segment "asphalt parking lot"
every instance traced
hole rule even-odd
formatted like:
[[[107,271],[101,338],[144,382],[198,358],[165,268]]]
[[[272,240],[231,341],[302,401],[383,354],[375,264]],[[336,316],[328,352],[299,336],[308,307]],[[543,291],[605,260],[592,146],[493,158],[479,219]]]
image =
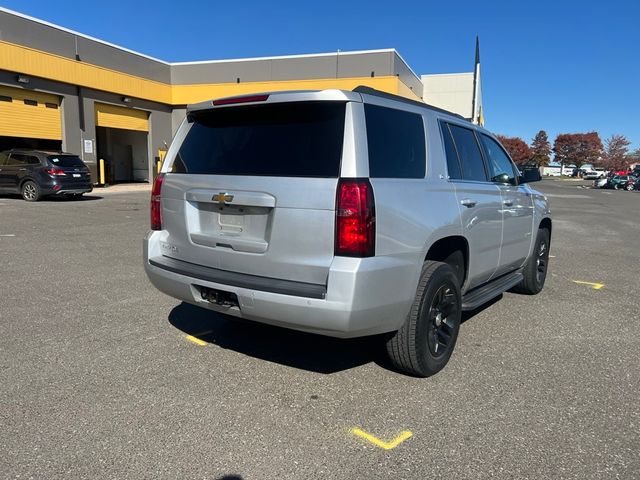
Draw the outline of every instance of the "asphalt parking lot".
[[[79,202],[55,200],[29,204],[16,197],[0,197],[0,327],[0,477],[21,479],[130,478],[202,479],[333,478],[640,478],[640,280],[640,192],[607,191],[578,188],[581,182],[546,180],[536,185],[550,197],[554,219],[551,268],[544,291],[534,298],[509,293],[465,319],[452,360],[444,371],[428,380],[406,377],[391,370],[376,338],[338,340],[236,321],[185,305],[154,290],[142,269],[141,240],[148,226],[148,192],[94,194]],[[378,445],[353,433],[355,427],[381,440]]]

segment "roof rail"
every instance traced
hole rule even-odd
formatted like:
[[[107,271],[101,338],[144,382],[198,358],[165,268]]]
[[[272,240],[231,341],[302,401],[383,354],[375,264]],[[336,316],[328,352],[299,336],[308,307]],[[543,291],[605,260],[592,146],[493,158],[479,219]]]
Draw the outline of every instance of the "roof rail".
[[[353,89],[353,92],[371,95],[402,102],[417,106],[425,107],[429,109],[450,115],[466,120],[468,120],[461,115],[426,103],[411,99],[398,95],[393,94],[378,90],[368,86],[360,85]]]

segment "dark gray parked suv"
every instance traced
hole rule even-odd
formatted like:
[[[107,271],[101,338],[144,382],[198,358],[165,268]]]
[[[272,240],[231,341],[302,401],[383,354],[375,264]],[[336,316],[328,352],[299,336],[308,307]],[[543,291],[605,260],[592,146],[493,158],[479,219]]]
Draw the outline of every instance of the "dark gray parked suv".
[[[77,155],[57,152],[16,149],[0,152],[0,193],[20,193],[26,201],[37,201],[41,198],[48,195],[59,195],[63,194],[77,199],[84,194],[92,191],[92,184],[89,169]]]
[[[443,368],[451,356],[459,330],[462,311],[475,309],[508,289],[534,295],[542,290],[547,272],[552,223],[546,198],[527,184],[531,179],[520,173],[494,135],[456,115],[418,102],[360,87],[353,91],[334,90],[272,93],[211,101],[187,107],[187,117],[176,134],[151,194],[151,229],[144,241],[144,265],[149,278],[158,289],[181,300],[229,315],[341,338],[386,333],[388,354],[397,368],[414,375],[429,376]]]

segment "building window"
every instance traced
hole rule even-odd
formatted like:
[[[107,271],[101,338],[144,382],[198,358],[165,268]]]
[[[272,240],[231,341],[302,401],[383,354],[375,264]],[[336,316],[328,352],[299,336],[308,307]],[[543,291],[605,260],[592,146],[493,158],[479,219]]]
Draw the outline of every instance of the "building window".
[[[37,106],[37,101],[28,99],[24,99],[24,104],[26,105]]]

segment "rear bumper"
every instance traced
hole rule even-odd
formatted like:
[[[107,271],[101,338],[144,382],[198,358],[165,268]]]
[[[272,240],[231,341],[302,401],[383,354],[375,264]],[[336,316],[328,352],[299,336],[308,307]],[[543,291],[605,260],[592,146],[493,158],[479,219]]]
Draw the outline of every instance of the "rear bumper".
[[[160,252],[158,241],[163,232],[149,232],[144,240],[144,268],[152,284],[162,292],[185,302],[230,315],[288,328],[342,338],[370,335],[397,330],[405,320],[415,294],[419,273],[411,261],[388,257],[357,258],[335,257],[330,269],[326,287],[308,284],[226,272],[181,262],[173,262]],[[200,286],[237,294],[239,307],[223,307],[202,299]],[[242,285],[243,280],[256,281],[251,289]],[[281,287],[290,289],[289,294],[272,291]],[[320,290],[325,290],[324,298],[317,298]]]
[[[42,194],[47,195],[52,195],[76,193],[90,193],[93,189],[93,184],[89,181],[84,181],[80,182],[68,181],[57,179],[48,179],[40,182],[40,186]]]

